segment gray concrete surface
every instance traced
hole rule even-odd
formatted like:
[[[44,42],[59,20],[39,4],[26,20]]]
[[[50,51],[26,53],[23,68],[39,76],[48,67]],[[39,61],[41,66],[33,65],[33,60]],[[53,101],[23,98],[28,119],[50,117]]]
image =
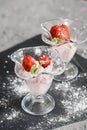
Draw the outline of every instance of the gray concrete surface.
[[[56,18],[61,17],[66,17],[74,19],[74,18],[78,18],[82,20],[82,19],[86,21],[87,19],[87,2],[82,0],[0,0],[0,52],[21,42],[33,36],[40,34],[42,31],[40,25],[43,22],[47,20]]]
[[[0,52],[5,50],[23,41],[39,34],[42,32],[40,25],[43,22],[47,20],[56,18],[61,17],[70,18],[74,19],[77,18],[80,20],[84,20],[86,24],[87,20],[87,1],[85,0],[0,0]],[[57,130],[87,130],[87,121],[82,121],[84,122],[80,122],[70,125],[66,126],[56,129]],[[85,44],[80,46],[82,49],[82,47],[87,48],[86,42]]]

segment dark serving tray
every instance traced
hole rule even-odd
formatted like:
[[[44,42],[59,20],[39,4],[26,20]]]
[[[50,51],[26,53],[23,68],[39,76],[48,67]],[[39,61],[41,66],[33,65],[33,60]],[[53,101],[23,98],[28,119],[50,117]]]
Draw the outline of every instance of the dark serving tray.
[[[77,77],[70,82],[66,82],[61,83],[54,81],[53,82],[51,87],[49,91],[47,92],[49,93],[54,97],[56,104],[56,105],[53,111],[43,116],[32,116],[24,112],[21,107],[21,100],[28,91],[23,80],[21,83],[21,79],[20,79],[15,75],[14,70],[14,63],[11,61],[10,56],[11,53],[20,48],[30,46],[34,46],[45,45],[41,40],[41,36],[39,35],[37,36],[32,38],[5,51],[0,53],[0,130],[50,130],[69,124],[87,119],[87,60],[76,54],[73,59],[72,62],[77,65],[79,69],[79,73]]]

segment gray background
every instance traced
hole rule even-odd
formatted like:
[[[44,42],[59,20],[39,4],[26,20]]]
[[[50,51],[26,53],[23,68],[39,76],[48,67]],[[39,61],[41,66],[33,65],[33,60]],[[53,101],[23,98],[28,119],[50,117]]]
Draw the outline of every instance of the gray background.
[[[41,23],[50,19],[54,19],[60,17],[68,18],[72,18],[73,19],[78,18],[85,21],[86,23],[87,19],[87,4],[86,0],[0,0],[0,52],[19,43],[23,41],[39,34],[42,32],[40,25]]]
[[[41,23],[50,19],[53,19],[61,17],[74,19],[77,18],[80,20],[83,20],[86,24],[87,20],[87,1],[85,0],[0,0],[0,52],[1,52],[23,41],[30,38],[35,36],[39,34],[41,34],[42,31],[40,25]],[[57,130],[87,130],[87,121],[82,121],[84,122],[77,123],[56,129]],[[86,43],[80,45],[80,48],[86,49],[87,47]]]

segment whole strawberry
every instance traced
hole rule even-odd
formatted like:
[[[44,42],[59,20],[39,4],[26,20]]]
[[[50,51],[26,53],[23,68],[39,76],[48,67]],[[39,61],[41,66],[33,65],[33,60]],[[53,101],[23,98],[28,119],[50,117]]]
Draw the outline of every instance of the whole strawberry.
[[[55,25],[51,27],[50,31],[52,38],[57,38],[57,40],[60,40],[58,41],[63,40],[70,40],[70,34],[68,26],[64,24],[59,24],[61,25]]]
[[[25,70],[29,72],[31,70],[32,66],[34,66],[36,64],[35,60],[32,56],[28,55],[27,55],[25,56],[24,57],[22,63],[23,66]]]

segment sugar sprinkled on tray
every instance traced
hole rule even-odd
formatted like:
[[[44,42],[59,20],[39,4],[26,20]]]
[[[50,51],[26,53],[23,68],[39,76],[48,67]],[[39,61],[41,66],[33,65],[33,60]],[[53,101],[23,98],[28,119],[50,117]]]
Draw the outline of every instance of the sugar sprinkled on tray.
[[[60,101],[65,110],[65,114],[61,114],[59,116],[56,112],[56,114],[49,113],[48,115],[44,115],[42,119],[40,121],[38,118],[37,124],[31,123],[31,125],[27,124],[25,128],[25,130],[41,130],[45,128],[46,129],[54,128],[58,124],[62,126],[64,124],[68,122],[70,122],[75,119],[77,119],[83,116],[87,113],[87,77],[87,73],[83,73],[79,75],[78,76],[75,80],[74,80],[71,82],[66,82],[68,83],[63,82],[62,84],[57,83],[53,83],[53,88],[52,86],[49,92],[55,93],[53,94],[56,95],[56,100],[58,99],[60,95],[59,96],[60,92],[62,94],[62,98],[60,98]],[[0,122],[1,128],[3,127],[4,123],[5,122],[10,121],[15,123],[15,122],[19,120],[19,118],[25,122],[27,122],[27,118],[25,114],[19,109],[18,110],[13,107],[9,107],[10,103],[9,100],[11,95],[12,95],[20,99],[22,96],[26,95],[29,91],[28,87],[26,86],[25,81],[13,75],[11,75],[9,70],[7,70],[6,66],[8,63],[6,59],[4,66],[5,71],[9,71],[9,73],[7,73],[6,82],[3,82],[2,85],[2,89],[5,90],[6,88],[7,92],[6,98],[5,96],[0,99],[0,105],[5,111],[1,118]],[[81,82],[80,84],[79,86],[79,82]],[[4,90],[3,92],[5,93]],[[55,102],[58,103],[60,102]],[[7,111],[8,109],[8,113]]]
[[[9,82],[9,87],[12,91],[13,92],[18,96],[20,97],[29,92],[29,90],[24,80],[21,79],[17,77],[11,76],[7,77],[7,78]]]
[[[5,114],[5,118],[8,120],[12,120],[16,118],[18,118],[18,117],[20,113],[20,111],[16,111],[16,110],[12,108],[10,114]]]

